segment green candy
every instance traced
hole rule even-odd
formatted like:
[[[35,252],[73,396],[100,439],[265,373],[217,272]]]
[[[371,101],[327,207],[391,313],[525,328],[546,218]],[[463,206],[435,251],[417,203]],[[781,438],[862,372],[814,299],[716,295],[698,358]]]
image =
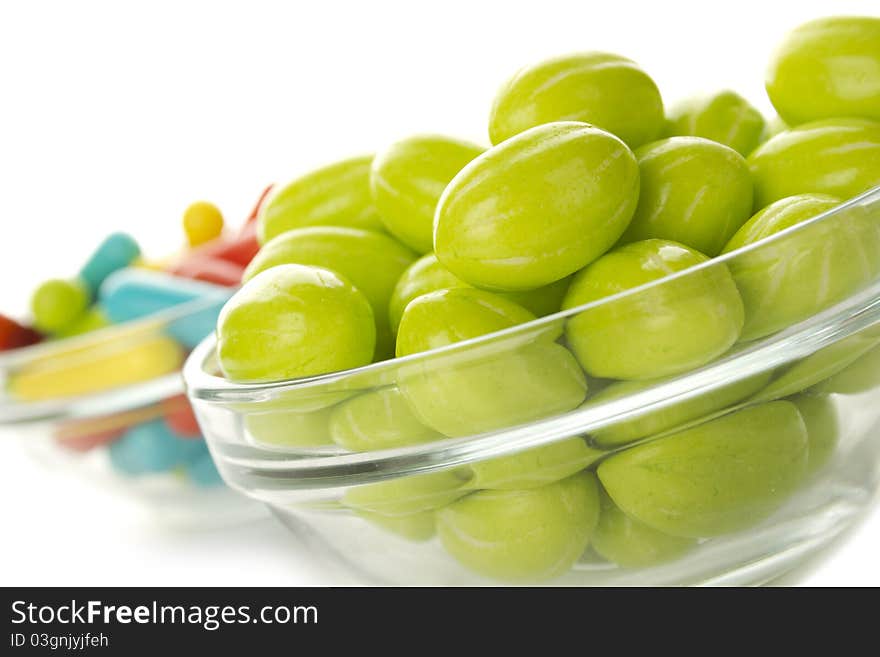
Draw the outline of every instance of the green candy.
[[[34,327],[45,333],[56,333],[61,332],[75,324],[84,314],[90,303],[90,298],[88,290],[84,283],[78,279],[65,280],[61,279],[52,279],[41,284],[34,292],[31,299],[31,309]]]
[[[377,526],[386,531],[413,542],[425,542],[436,536],[436,526],[435,513],[431,511],[402,516],[386,516],[366,511],[357,511],[357,515],[368,522]]]
[[[326,269],[288,263],[274,267],[253,277],[225,304],[219,315],[217,330],[217,352],[219,364],[226,378],[238,382],[261,382],[310,376],[363,366],[371,362],[375,346],[375,323],[370,305],[366,297],[346,279]]]
[[[696,538],[717,536],[753,526],[772,514],[804,480],[808,461],[809,445],[806,427],[796,405],[780,401],[749,407],[676,434],[631,448],[604,461],[598,468],[599,478],[616,505],[626,514],[658,531],[675,536]]]
[[[859,394],[870,391],[880,386],[880,345],[872,348],[843,369],[815,386],[812,391],[818,393],[823,393],[849,395]]]
[[[880,121],[880,17],[827,17],[805,23],[789,33],[774,55],[766,75],[766,89],[772,103],[781,116],[792,125],[820,119],[846,116],[867,118]]]
[[[442,544],[452,556],[469,569],[491,578],[510,581],[542,581],[564,574],[583,553],[597,524],[599,515],[598,487],[593,473],[582,473],[540,488],[504,491],[481,491],[468,496],[437,512],[437,530]]]
[[[514,348],[488,347],[462,354],[453,361],[419,363],[402,369],[400,387],[421,422],[443,434],[454,437],[474,434],[524,423],[571,410],[581,403],[586,393],[586,381],[574,358],[565,348],[552,341],[558,336],[558,328],[550,327]],[[534,319],[534,315],[516,304],[495,294],[471,288],[459,288],[425,294],[408,304],[399,328],[397,346],[398,357],[426,351],[515,326]]]
[[[844,299],[873,280],[880,268],[880,225],[859,206],[844,210],[837,217],[820,221],[781,241],[734,257],[728,264],[742,296],[746,312],[746,317],[741,339],[750,340],[763,337],[801,321]],[[803,194],[774,202],[753,216],[733,237],[724,248],[725,253],[741,248],[817,216],[838,206],[841,202],[836,198],[819,194]]]
[[[329,424],[332,412],[332,406],[308,412],[296,409],[292,410],[279,410],[256,414],[252,413],[245,416],[245,429],[255,443],[261,446],[288,448],[289,447],[319,447],[333,444]]]
[[[386,234],[352,228],[322,226],[290,230],[266,243],[247,268],[243,280],[248,281],[259,273],[280,264],[297,264],[317,266],[337,272],[349,280],[366,296],[372,307],[376,325],[376,359],[381,360],[393,356],[394,337],[388,323],[389,303],[400,275],[417,259],[413,252]]]
[[[827,194],[846,200],[880,184],[880,123],[863,119],[837,118],[807,123],[776,135],[752,153],[747,159],[755,185],[755,209],[760,209],[782,198],[807,193]]]
[[[592,549],[603,558],[622,567],[632,568],[645,567],[676,559],[693,547],[696,542],[692,539],[668,535],[658,531],[622,512],[614,503],[604,490],[600,490],[600,502],[601,512],[598,524],[591,540]]]
[[[54,333],[53,337],[58,338],[66,338],[81,335],[104,328],[110,325],[110,322],[103,311],[96,305],[87,309],[81,314],[71,323],[67,325],[62,329]]]
[[[498,92],[490,114],[489,129],[491,143],[496,144],[535,126],[558,121],[580,121],[592,124],[616,135],[631,147],[636,147],[658,137],[664,122],[662,98],[654,81],[633,61],[613,54],[593,52],[558,57],[521,69]]]
[[[261,209],[258,217],[257,232],[260,243],[265,243],[290,229],[312,226],[340,226],[374,230],[384,230],[378,213],[372,202],[370,190],[370,168],[374,156],[370,155],[345,160],[320,168],[290,182],[276,187]]]
[[[664,132],[666,136],[694,136],[709,139],[732,148],[744,157],[753,151],[761,142],[765,127],[765,122],[761,113],[739,94],[728,89],[716,93],[690,98],[674,106],[668,113]]]
[[[588,374],[593,377],[632,380],[654,379],[687,371],[705,364],[727,351],[738,339],[743,322],[743,306],[735,285],[726,267],[716,265],[589,309],[571,318],[565,329],[569,345]],[[574,276],[562,308],[571,309],[652,282],[707,261],[706,256],[676,242],[654,239],[634,243],[614,249]]]
[[[424,426],[416,417],[400,391],[395,387],[388,387],[365,393],[341,404],[334,408],[329,425],[329,431],[333,441],[347,450],[361,452],[400,447],[442,439],[444,436]]]
[[[396,331],[407,305],[414,299],[424,294],[444,289],[472,287],[459,279],[442,265],[433,253],[424,256],[414,263],[403,273],[398,281],[389,303],[389,316],[392,330]],[[497,294],[522,306],[539,317],[558,312],[570,281],[568,277],[545,286],[531,290],[506,292],[501,292]]]
[[[405,244],[420,254],[430,253],[433,249],[433,220],[437,203],[446,186],[462,168],[486,149],[474,144],[438,135],[419,135],[396,142],[383,151],[377,154],[372,164],[370,182],[373,201],[387,230]]]
[[[439,202],[435,219],[435,249],[438,260],[457,277],[477,287],[501,290],[521,290],[537,288],[566,277],[600,256],[617,241],[630,221],[638,199],[638,165],[632,152],[615,136],[583,123],[564,122],[543,125],[526,131],[490,149],[466,166],[449,184]]]
[[[342,498],[342,504],[358,511],[393,517],[409,516],[444,507],[467,493],[468,471],[461,469],[453,469],[428,474],[402,477],[377,483],[363,485],[347,489]]]
[[[816,472],[829,462],[839,441],[840,434],[838,418],[834,402],[828,395],[811,395],[800,395],[793,397],[788,400],[796,405],[804,421],[807,431],[809,443],[809,456],[807,469],[808,473]]]
[[[742,156],[727,146],[699,137],[673,137],[646,145],[636,151],[640,171],[641,189],[637,208],[620,244],[655,238],[677,241],[711,257],[717,255],[732,236],[750,216],[753,202],[753,187],[748,167]]]
[[[802,392],[832,377],[858,361],[880,343],[880,338],[875,331],[863,331],[825,347],[796,362],[785,369],[763,390],[754,397],[752,401],[769,401]]]
[[[574,437],[559,442],[503,457],[486,460],[471,464],[472,476],[469,486],[474,489],[495,489],[499,490],[522,489],[538,487],[566,478],[582,470],[603,456],[604,452],[590,448],[582,437]]]
[[[726,385],[712,391],[626,421],[596,430],[590,434],[596,444],[608,448],[624,445],[643,438],[654,436],[725,409],[730,406],[751,396],[766,386],[773,375],[771,370]],[[621,381],[610,384],[584,403],[581,408],[587,408],[631,395],[661,384],[664,380],[653,381]]]

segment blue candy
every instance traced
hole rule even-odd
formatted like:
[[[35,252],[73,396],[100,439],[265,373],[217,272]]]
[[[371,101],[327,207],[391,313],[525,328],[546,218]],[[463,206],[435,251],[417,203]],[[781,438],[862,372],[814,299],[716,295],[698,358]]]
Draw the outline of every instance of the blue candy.
[[[221,476],[209,454],[207,454],[189,463],[185,467],[185,471],[190,480],[199,487],[211,487],[219,485],[223,483]]]
[[[119,270],[129,266],[140,254],[140,248],[132,237],[124,233],[112,233],[102,242],[83,267],[79,275],[89,289],[92,299],[96,297],[101,286],[108,276]]]
[[[176,437],[161,418],[137,425],[128,430],[121,438],[111,444],[109,448],[110,461],[114,468],[124,474],[135,476],[145,474],[165,472],[201,459],[207,454],[207,447],[202,440],[183,439]]]
[[[128,268],[110,275],[101,287],[99,295],[101,307],[112,322],[119,323],[137,319],[183,304],[203,300],[203,306],[170,323],[168,329],[170,335],[187,347],[192,348],[214,330],[220,310],[235,290],[229,288],[149,270]]]

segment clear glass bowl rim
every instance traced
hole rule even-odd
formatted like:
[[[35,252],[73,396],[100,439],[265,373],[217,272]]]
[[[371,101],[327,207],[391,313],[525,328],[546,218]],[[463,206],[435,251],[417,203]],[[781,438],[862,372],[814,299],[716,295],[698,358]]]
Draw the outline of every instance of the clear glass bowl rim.
[[[775,368],[807,355],[880,322],[880,280],[868,288],[797,324],[761,340],[746,343],[745,347],[705,366],[629,395],[524,425],[478,435],[445,439],[413,446],[358,453],[317,453],[292,449],[287,453],[250,446],[251,455],[214,454],[221,460],[259,475],[283,480],[289,490],[358,485],[396,477],[431,472],[487,458],[503,456],[643,416],[659,408],[716,390],[731,382]],[[500,331],[425,352],[319,376],[254,384],[238,384],[206,372],[207,365],[215,359],[216,335],[209,336],[193,350],[182,369],[188,395],[198,402],[225,406],[234,405],[238,411],[251,405],[255,411],[264,403],[284,394],[286,399],[294,399],[291,393],[309,394],[358,376],[374,376],[402,366],[420,363],[444,353],[478,349],[480,345],[538,329],[580,313],[731,260],[793,238],[815,224],[832,220],[836,215],[858,205],[880,205],[880,185],[820,215],[747,246],[678,273],[600,300]]]

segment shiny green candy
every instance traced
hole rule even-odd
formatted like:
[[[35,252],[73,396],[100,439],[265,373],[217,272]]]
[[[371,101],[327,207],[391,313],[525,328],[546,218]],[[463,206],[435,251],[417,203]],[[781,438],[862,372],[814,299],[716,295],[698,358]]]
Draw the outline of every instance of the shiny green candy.
[[[751,340],[765,336],[803,320],[840,301],[872,281],[880,269],[880,223],[867,215],[862,207],[844,209],[839,216],[816,223],[776,245],[769,244],[761,249],[742,254],[730,261],[729,266],[742,296],[746,311],[742,339]],[[813,218],[838,206],[840,202],[836,198],[819,194],[804,194],[779,200],[760,211],[742,227],[724,248],[724,252],[730,252]]]
[[[609,448],[627,444],[640,439],[658,435],[725,409],[740,401],[744,400],[761,390],[769,383],[773,373],[770,371],[728,384],[717,389],[619,423],[591,432],[591,437],[596,444]],[[584,403],[582,408],[598,405],[634,394],[665,382],[663,380],[653,381],[619,381],[608,385]]]
[[[829,462],[839,441],[840,435],[840,427],[836,408],[832,399],[827,395],[808,395],[804,394],[793,397],[788,400],[796,405],[804,421],[808,434],[809,446],[808,473],[813,473],[819,470]]]
[[[389,316],[392,330],[396,331],[406,307],[413,299],[428,293],[444,289],[472,287],[459,279],[442,265],[433,253],[424,256],[414,263],[403,273],[398,281],[389,303]],[[531,290],[502,292],[496,294],[520,305],[539,317],[555,313],[560,310],[570,279],[565,278],[545,286]]]
[[[466,486],[469,473],[464,469],[442,471],[428,474],[402,477],[372,484],[363,485],[348,489],[343,495],[342,502],[345,506],[364,512],[393,517],[409,516],[441,508],[463,496],[468,492]]]
[[[362,394],[337,406],[332,413],[329,429],[333,442],[351,451],[367,451],[400,447],[442,439],[444,436],[424,426],[416,417],[401,393],[396,387],[387,387]]]
[[[634,380],[654,379],[694,369],[709,362],[727,351],[738,339],[743,322],[743,307],[738,291],[727,269],[722,266],[713,266],[644,290],[638,294],[602,304],[572,317],[565,328],[569,345],[588,374],[595,377]],[[566,309],[574,308],[665,277],[707,261],[706,256],[675,242],[653,239],[622,246],[601,257],[574,277],[563,304]]]
[[[788,402],[773,402],[747,408],[672,435],[631,448],[604,461],[598,468],[599,478],[615,504],[627,515],[658,531],[675,536],[696,538],[717,536],[753,526],[777,510],[805,478],[809,457],[809,441],[806,426],[796,406]]]
[[[263,447],[293,448],[300,447],[321,447],[333,444],[329,424],[332,411],[332,406],[311,411],[293,410],[278,410],[255,414],[250,414],[245,417],[245,427],[248,434],[254,442]]]
[[[880,343],[840,371],[817,385],[812,391],[819,393],[830,393],[848,395],[859,394],[870,391],[880,386]]]
[[[340,226],[383,231],[383,226],[372,200],[370,190],[370,170],[373,155],[348,159],[320,168],[275,189],[262,207],[258,217],[257,232],[260,243],[265,243],[288,230],[311,226]]]
[[[217,336],[217,351],[219,364],[226,377],[235,382],[261,382],[310,376],[363,366],[371,362],[375,346],[375,323],[368,299],[346,279],[326,269],[294,264],[275,266],[253,277],[225,304],[218,319]]]
[[[586,549],[599,517],[598,487],[593,473],[583,473],[543,487],[524,490],[482,491],[470,495],[437,512],[437,531],[443,546],[460,563],[479,574],[495,579],[510,581],[541,581],[561,575],[573,565]]]
[[[784,119],[792,125],[832,117],[861,117],[880,121],[880,17],[840,17],[817,18],[793,30],[778,48],[767,72],[766,83],[767,92],[775,108]]]
[[[419,135],[396,142],[376,155],[372,164],[370,181],[373,201],[387,230],[399,240],[417,252],[423,254],[433,251],[433,220],[437,203],[446,186],[462,168],[486,149],[474,144],[438,135]]]
[[[732,236],[750,216],[753,202],[753,187],[748,167],[742,156],[727,146],[699,137],[673,137],[646,145],[636,151],[640,171],[641,189],[637,209],[620,243],[626,243],[655,238],[677,241],[709,256],[717,255]]]
[[[765,122],[761,113],[739,94],[729,90],[724,90],[717,93],[691,98],[676,105],[669,111],[664,132],[666,136],[693,136],[705,138],[732,148],[744,157],[750,153],[761,143],[765,128]]]
[[[760,209],[780,199],[801,194],[825,194],[847,200],[880,184],[880,123],[864,119],[836,118],[805,123],[775,136],[757,149],[747,158],[755,185],[755,209]]]
[[[583,438],[573,437],[556,443],[527,450],[521,453],[477,462],[470,466],[473,473],[469,486],[474,489],[496,489],[500,490],[521,489],[539,487],[568,477],[582,470],[603,456],[604,452],[589,447]]]
[[[627,515],[618,508],[603,489],[600,493],[601,512],[598,524],[591,540],[592,549],[603,558],[622,567],[645,567],[669,561],[679,557],[693,547],[696,542],[692,539],[668,535],[658,531]]]
[[[387,516],[367,511],[356,511],[357,515],[368,522],[392,534],[410,541],[417,542],[428,541],[436,535],[435,513],[431,511],[401,516]]]
[[[659,137],[664,120],[662,99],[655,83],[635,62],[613,54],[593,52],[555,58],[521,69],[501,89],[497,95],[491,111],[489,130],[492,143],[496,144],[536,126],[557,121],[579,121],[591,124],[616,135],[633,148]]]
[[[483,349],[461,354],[454,364],[444,363],[441,367],[430,361],[414,364],[402,370],[400,388],[421,422],[446,436],[464,436],[523,423],[571,410],[581,403],[586,393],[586,379],[571,353],[553,341],[558,335],[558,329],[545,328],[516,349]],[[403,356],[430,350],[511,327],[534,319],[534,315],[516,304],[495,294],[470,288],[460,288],[440,291],[421,296],[407,306],[398,331],[397,354]]]
[[[618,138],[594,127],[578,122],[549,123],[526,131],[485,152],[463,169],[446,188],[439,202],[435,219],[435,249],[438,260],[457,277],[476,287],[498,290],[526,290],[544,286],[572,274],[604,253],[621,237],[635,210],[639,191],[639,173],[635,156]]]
[[[56,333],[61,332],[75,324],[84,314],[90,302],[89,292],[84,283],[78,279],[65,280],[61,279],[52,279],[40,285],[35,291],[31,299],[31,310],[33,317],[33,324],[38,330],[47,333]]]
[[[322,226],[290,230],[266,243],[247,268],[244,275],[245,282],[261,272],[280,264],[298,264],[322,267],[341,274],[363,293],[371,304],[376,324],[376,358],[380,360],[393,356],[394,339],[388,321],[389,302],[398,280],[403,272],[416,260],[416,254],[385,233],[342,227]]]

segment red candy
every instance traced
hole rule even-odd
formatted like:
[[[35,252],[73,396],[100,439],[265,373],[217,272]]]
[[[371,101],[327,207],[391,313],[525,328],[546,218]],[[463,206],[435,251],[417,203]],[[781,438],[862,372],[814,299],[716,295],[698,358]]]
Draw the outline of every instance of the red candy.
[[[208,256],[196,252],[182,260],[170,270],[172,274],[224,286],[236,286],[240,284],[244,269],[241,265],[222,259]]]
[[[275,184],[270,184],[264,189],[248,217],[245,223],[250,223],[256,220],[259,214],[261,208],[267,197],[273,188]]]
[[[253,221],[245,224],[240,233],[231,239],[222,237],[202,246],[196,248],[190,253],[205,257],[218,258],[246,267],[257,253],[260,247],[256,235],[256,225]]]
[[[201,431],[192,408],[188,400],[183,396],[178,396],[169,399],[163,402],[164,419],[169,428],[179,437],[184,438],[201,438]]]
[[[0,351],[10,350],[35,344],[41,341],[42,337],[39,333],[28,327],[22,325],[0,313]]]
[[[81,434],[62,435],[56,436],[57,442],[64,447],[73,451],[84,452],[113,442],[122,436],[125,432],[126,428],[118,428],[98,432]]]

